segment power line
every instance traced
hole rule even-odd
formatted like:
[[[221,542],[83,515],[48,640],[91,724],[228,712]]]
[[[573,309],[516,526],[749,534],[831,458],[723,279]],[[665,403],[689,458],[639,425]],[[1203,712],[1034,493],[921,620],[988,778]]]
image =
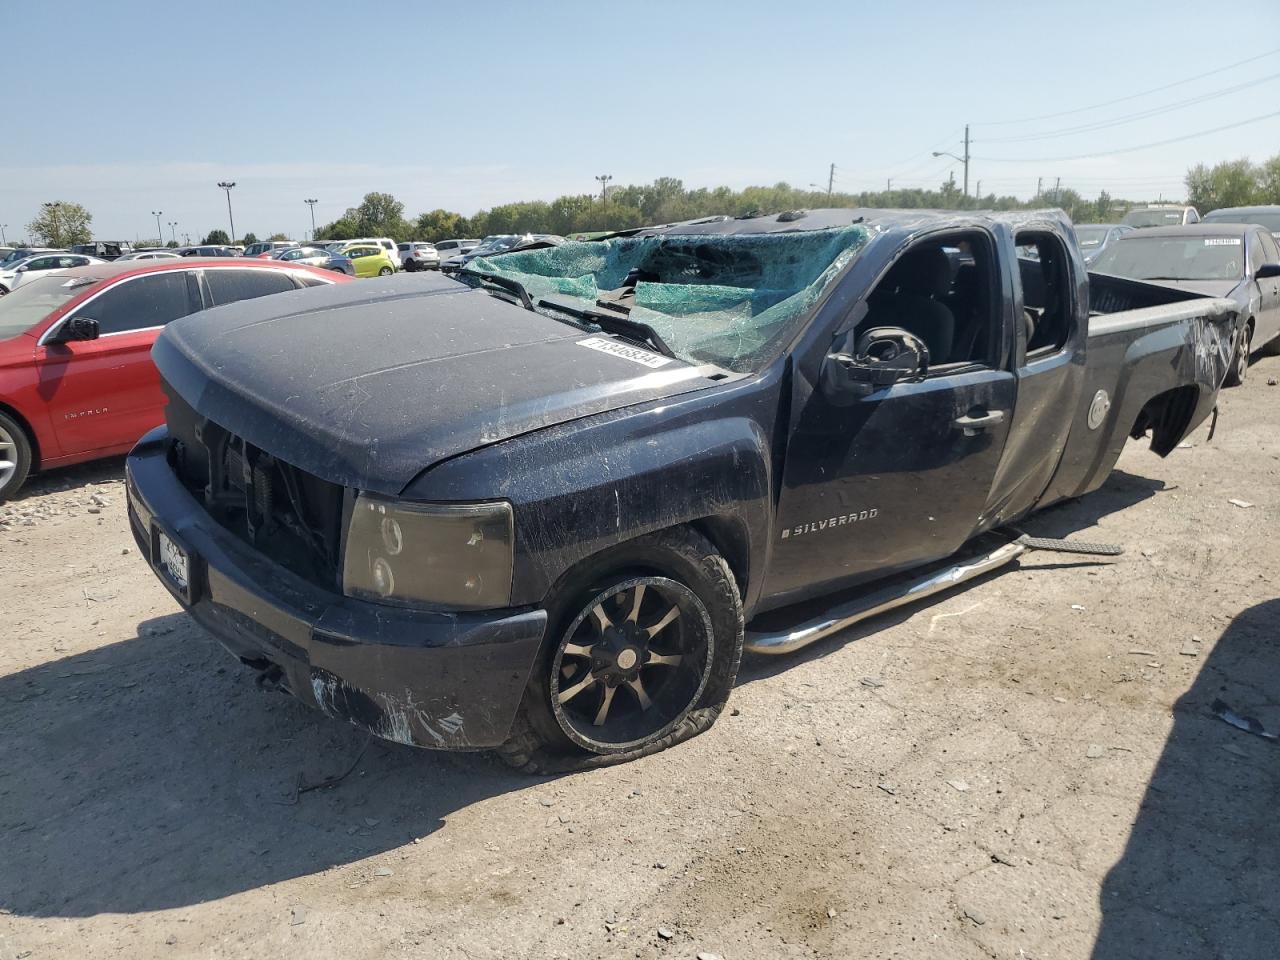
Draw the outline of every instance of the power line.
[[[1204,102],[1234,93],[1244,89],[1280,78],[1280,72],[1268,76],[1162,106],[1110,119],[1044,133],[984,139],[984,143],[1026,142],[1049,139],[1109,128],[1135,120],[1143,119]]]
[[[976,126],[1002,126],[1033,122],[1081,113],[1136,99],[1224,72],[1280,53],[1280,47],[1249,58],[1229,64],[1213,70],[1157,87],[1122,97],[1080,108],[1013,120],[989,121],[972,124]]]
[[[1184,141],[1215,133],[1238,128],[1280,116],[1279,111],[1241,121],[1164,140],[1113,150],[1059,157],[1020,157],[1016,158],[978,157],[971,158],[988,162],[1027,163],[1062,162],[1098,158],[1140,151],[1156,147]]]

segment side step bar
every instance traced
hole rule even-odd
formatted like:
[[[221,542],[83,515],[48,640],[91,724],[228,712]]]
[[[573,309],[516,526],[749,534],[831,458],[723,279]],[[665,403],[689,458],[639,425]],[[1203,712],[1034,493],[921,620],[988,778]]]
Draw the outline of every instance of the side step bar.
[[[774,655],[787,654],[827,637],[865,619],[927,597],[970,580],[1013,561],[1029,549],[1027,544],[1011,541],[988,553],[914,580],[896,584],[857,598],[827,611],[822,616],[797,625],[784,632],[774,633],[754,631],[747,627],[744,649],[756,653]]]

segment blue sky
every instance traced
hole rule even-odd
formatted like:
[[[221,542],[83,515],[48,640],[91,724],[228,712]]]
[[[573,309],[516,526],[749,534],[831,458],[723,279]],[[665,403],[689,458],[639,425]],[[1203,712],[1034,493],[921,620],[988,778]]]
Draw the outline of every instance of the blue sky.
[[[0,218],[10,238],[22,234],[42,201],[60,199],[86,204],[102,239],[155,235],[154,209],[192,235],[226,225],[226,206],[216,181],[233,179],[237,230],[301,236],[310,223],[303,198],[318,197],[317,222],[333,219],[371,190],[387,190],[405,202],[407,214],[442,206],[468,213],[497,203],[594,190],[599,172],[623,184],[674,175],[695,186],[825,182],[828,163],[836,163],[838,188],[937,184],[953,161],[928,156],[933,149],[961,152],[962,124],[973,123],[972,176],[986,190],[1030,196],[1038,176],[1092,194],[1177,197],[1190,163],[1280,153],[1280,116],[1160,147],[1101,155],[1280,112],[1280,1],[1248,0],[1214,8],[1200,2],[893,2],[684,2],[579,3],[353,2],[149,4],[124,1],[112,4],[30,4],[6,37],[5,68],[13,93],[0,146]],[[1270,77],[1233,93],[1108,127],[1033,140],[997,140],[1050,134],[1166,106]],[[1032,122],[1004,123],[1082,108],[1161,86],[1262,54],[1253,63],[1121,103]]]

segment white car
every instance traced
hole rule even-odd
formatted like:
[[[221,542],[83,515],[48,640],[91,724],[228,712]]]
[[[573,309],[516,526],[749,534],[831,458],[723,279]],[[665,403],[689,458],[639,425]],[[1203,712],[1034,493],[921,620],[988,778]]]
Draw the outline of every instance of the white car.
[[[168,250],[148,250],[144,251],[137,251],[123,255],[117,259],[117,262],[122,261],[157,259],[181,259],[181,255]]]
[[[8,265],[0,274],[0,295],[6,294],[31,279],[58,271],[109,262],[95,257],[68,253],[57,253],[32,256]]]
[[[425,242],[409,242],[398,244],[398,255],[399,261],[406,272],[421,270],[439,269],[440,257],[433,243]]]
[[[469,253],[484,241],[477,239],[448,239],[436,242],[435,246],[437,250],[439,262],[443,264],[448,259]]]

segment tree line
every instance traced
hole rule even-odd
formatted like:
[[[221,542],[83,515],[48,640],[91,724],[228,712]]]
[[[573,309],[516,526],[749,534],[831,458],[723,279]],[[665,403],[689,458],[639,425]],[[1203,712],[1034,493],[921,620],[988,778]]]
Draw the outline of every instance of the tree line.
[[[551,201],[534,200],[502,204],[469,216],[439,208],[406,218],[404,204],[389,193],[371,192],[337,219],[316,229],[317,236],[330,241],[375,236],[424,241],[530,232],[563,235],[617,230],[717,215],[742,216],[824,207],[843,207],[1012,210],[1059,207],[1077,223],[1113,222],[1142,201],[1113,198],[1104,190],[1092,201],[1069,187],[1045,192],[1027,200],[993,193],[967,198],[952,177],[934,189],[915,188],[853,193],[801,189],[782,182],[770,186],[687,188],[679,178],[661,177],[648,184],[610,187],[604,198],[588,193],[561,196]],[[1185,178],[1187,201],[1203,214],[1219,207],[1280,204],[1280,157],[1279,153],[1260,164],[1245,158],[1189,168]],[[34,242],[59,248],[91,240],[92,215],[81,204],[58,201],[41,205],[40,214],[26,226]],[[226,232],[215,228],[204,237],[203,244],[232,243]],[[258,241],[250,232],[240,240],[246,245]],[[282,233],[275,233],[269,240],[289,239]]]

